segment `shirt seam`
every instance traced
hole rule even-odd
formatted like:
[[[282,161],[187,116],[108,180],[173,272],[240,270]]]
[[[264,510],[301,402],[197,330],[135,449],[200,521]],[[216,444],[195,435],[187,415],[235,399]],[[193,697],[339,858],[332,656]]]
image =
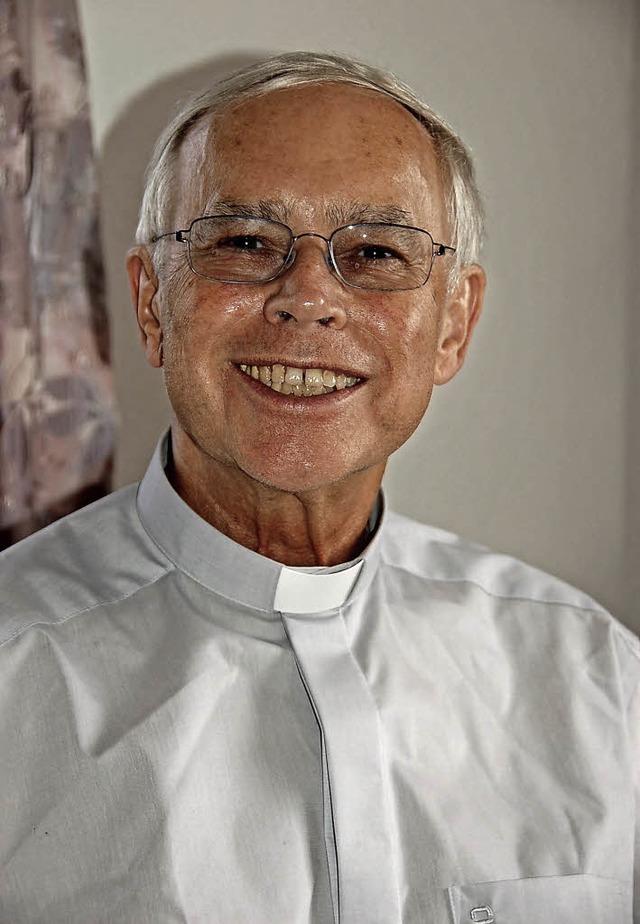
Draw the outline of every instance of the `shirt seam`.
[[[466,584],[476,587],[490,597],[501,600],[508,600],[516,602],[528,602],[546,605],[571,607],[582,612],[609,616],[615,625],[613,618],[605,609],[594,602],[594,606],[587,606],[580,603],[571,601],[520,594],[502,594],[492,590],[475,580],[465,577],[455,577],[451,578],[430,576],[420,573],[405,566],[394,563],[385,558],[384,564],[391,569],[406,573],[430,583],[457,584]]]
[[[631,641],[627,636],[627,632],[631,631],[622,626],[618,625],[614,619],[613,626],[617,635],[624,644],[627,649],[640,664],[640,651]]]
[[[19,637],[24,633],[35,626],[59,626],[74,618],[102,607],[122,602],[130,598],[140,591],[152,585],[175,570],[167,568],[148,581],[138,586],[128,593],[105,600],[102,600],[50,621],[41,618],[37,618],[22,626],[0,641],[0,648]]]

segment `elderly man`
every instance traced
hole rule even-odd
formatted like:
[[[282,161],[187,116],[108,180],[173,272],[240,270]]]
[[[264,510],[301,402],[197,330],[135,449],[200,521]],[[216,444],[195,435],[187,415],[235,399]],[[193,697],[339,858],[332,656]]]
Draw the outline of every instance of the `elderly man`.
[[[186,106],[161,137],[150,168],[136,244],[127,258],[131,288],[147,361],[163,370],[174,417],[142,482],[70,517],[6,553],[2,564],[3,646],[0,651],[3,812],[1,826],[0,920],[10,922],[188,922],[192,924],[406,924],[631,922],[639,648],[634,638],[586,596],[524,565],[385,511],[379,487],[387,459],[419,425],[433,390],[460,370],[482,304],[485,276],[477,262],[481,211],[467,150],[447,125],[392,77],[334,56],[292,55],[254,66]]]

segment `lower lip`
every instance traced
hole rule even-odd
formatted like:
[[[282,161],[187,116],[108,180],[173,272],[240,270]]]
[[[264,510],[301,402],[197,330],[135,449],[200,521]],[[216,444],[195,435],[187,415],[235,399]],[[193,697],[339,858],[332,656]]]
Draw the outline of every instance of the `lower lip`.
[[[362,380],[357,384],[324,394],[307,397],[290,395],[275,391],[267,385],[241,371],[238,367],[233,366],[237,373],[242,379],[255,393],[273,401],[281,408],[307,412],[312,409],[323,410],[348,400],[360,391],[366,380]]]

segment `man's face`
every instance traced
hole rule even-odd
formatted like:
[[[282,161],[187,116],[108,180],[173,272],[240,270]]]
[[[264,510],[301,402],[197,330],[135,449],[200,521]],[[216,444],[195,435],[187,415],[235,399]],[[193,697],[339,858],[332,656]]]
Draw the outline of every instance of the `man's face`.
[[[189,271],[185,249],[170,243],[154,303],[160,309],[166,386],[181,434],[203,462],[230,466],[249,480],[296,492],[335,484],[359,471],[380,478],[388,456],[410,436],[426,411],[434,383],[447,381],[462,363],[465,320],[446,288],[452,256],[436,258],[430,280],[423,288],[398,292],[364,291],[345,285],[326,265],[326,244],[315,236],[300,240],[294,265],[271,283],[248,285],[221,283],[197,277]],[[196,216],[215,213],[220,202],[288,223],[295,234],[312,231],[328,237],[336,227],[360,220],[392,220],[429,230],[435,240],[450,244],[439,168],[427,135],[414,118],[399,105],[375,92],[349,86],[327,85],[282,90],[241,104],[212,125],[196,127],[182,149],[173,227],[185,229]],[[241,367],[313,369],[357,379],[355,386],[308,398],[283,394],[245,373]]]

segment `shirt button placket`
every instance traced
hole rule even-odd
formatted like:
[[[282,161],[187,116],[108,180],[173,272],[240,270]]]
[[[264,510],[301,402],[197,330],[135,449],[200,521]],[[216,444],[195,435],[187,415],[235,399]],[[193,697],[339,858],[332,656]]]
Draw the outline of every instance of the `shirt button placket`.
[[[321,728],[326,752],[337,860],[340,920],[346,924],[394,924],[401,921],[393,841],[390,824],[389,800],[382,756],[381,732],[378,711],[367,682],[350,649],[344,620],[340,611],[328,614],[282,614],[282,618]]]

